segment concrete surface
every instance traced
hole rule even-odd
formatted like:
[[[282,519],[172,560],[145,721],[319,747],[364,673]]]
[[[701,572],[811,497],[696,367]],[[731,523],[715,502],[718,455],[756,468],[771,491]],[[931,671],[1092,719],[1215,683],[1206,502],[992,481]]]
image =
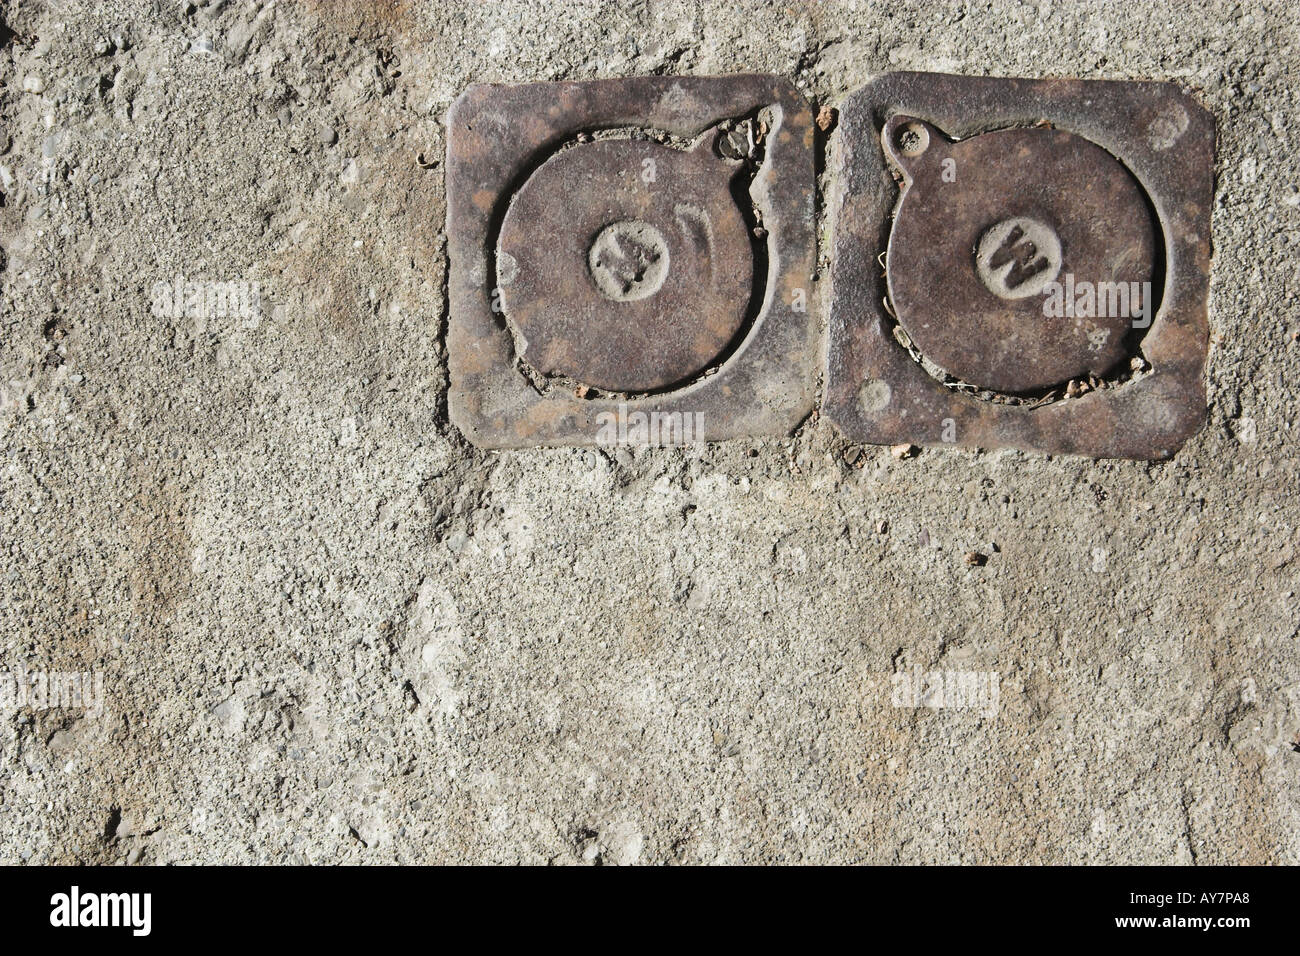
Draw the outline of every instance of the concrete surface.
[[[0,862],[1223,862],[1300,862],[1300,622],[1295,378],[1298,216],[1296,3],[780,3],[120,2],[6,0],[1,58],[0,670],[98,673],[103,708],[8,706],[0,716]],[[1170,464],[1153,465],[955,451],[897,458],[886,448],[857,449],[815,419],[790,441],[741,441],[697,450],[476,452],[445,421],[443,111],[468,82],[763,70],[793,76],[822,105],[891,68],[996,74],[1169,79],[1187,83],[1219,119],[1209,423]],[[154,284],[173,279],[259,284],[252,315],[187,316],[155,301]],[[911,706],[895,675],[938,672],[997,678],[993,706]]]

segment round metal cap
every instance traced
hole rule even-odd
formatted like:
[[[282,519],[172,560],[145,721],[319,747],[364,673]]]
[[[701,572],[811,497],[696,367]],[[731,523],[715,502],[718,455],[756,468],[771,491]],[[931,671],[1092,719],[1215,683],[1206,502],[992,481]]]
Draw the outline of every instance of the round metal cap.
[[[900,325],[926,357],[952,375],[979,387],[1006,393],[1030,392],[1089,375],[1102,376],[1126,355],[1129,329],[1146,327],[1153,317],[1152,283],[1157,234],[1144,193],[1131,173],[1103,148],[1067,131],[1042,128],[1003,130],[952,142],[933,126],[908,116],[893,116],[882,131],[885,151],[904,173],[905,185],[889,242],[887,268],[890,297]]]
[[[707,136],[690,151],[643,141],[605,140],[564,149],[542,164],[517,192],[504,218],[496,256],[502,305],[521,342],[525,359],[542,373],[564,375],[586,385],[617,392],[648,392],[674,386],[708,368],[742,328],[753,292],[754,266],[749,229],[729,187],[739,165],[713,155]]]

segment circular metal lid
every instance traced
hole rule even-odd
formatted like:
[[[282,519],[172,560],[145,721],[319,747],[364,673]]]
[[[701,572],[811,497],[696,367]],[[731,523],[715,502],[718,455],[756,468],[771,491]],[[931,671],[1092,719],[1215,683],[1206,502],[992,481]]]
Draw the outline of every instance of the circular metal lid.
[[[1149,324],[1157,234],[1144,193],[1130,172],[1102,148],[1070,132],[1041,128],[1002,130],[952,142],[930,125],[909,116],[893,116],[882,132],[886,152],[904,173],[905,185],[889,242],[887,268],[890,297],[900,325],[927,359],[968,383],[999,392],[1028,392],[1089,375],[1102,376],[1127,354],[1127,332]]]
[[[503,220],[496,258],[502,307],[522,343],[523,357],[542,373],[563,375],[606,391],[648,392],[676,385],[709,367],[743,327],[753,290],[754,266],[749,228],[731,193],[730,181],[740,166],[713,155],[707,136],[690,151],[643,141],[604,140],[564,149],[541,165],[517,192]]]

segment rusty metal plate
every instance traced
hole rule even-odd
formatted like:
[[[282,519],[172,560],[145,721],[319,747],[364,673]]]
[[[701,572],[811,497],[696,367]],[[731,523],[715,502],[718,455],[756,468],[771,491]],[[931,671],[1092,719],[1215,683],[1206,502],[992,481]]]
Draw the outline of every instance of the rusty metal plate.
[[[848,98],[840,112],[840,144],[831,166],[838,179],[830,205],[834,231],[826,415],[850,438],[864,442],[1011,447],[1043,452],[1140,459],[1168,458],[1203,422],[1214,129],[1211,115],[1173,84],[1062,80],[1013,80],[902,73],[882,76]]]
[[[789,81],[774,76],[658,77],[514,86],[478,85],[467,89],[448,113],[449,409],[452,420],[477,446],[590,445],[604,441],[610,418],[685,420],[694,423],[693,441],[789,432],[812,410],[819,367],[818,330],[811,299],[815,266],[813,120],[807,104]]]

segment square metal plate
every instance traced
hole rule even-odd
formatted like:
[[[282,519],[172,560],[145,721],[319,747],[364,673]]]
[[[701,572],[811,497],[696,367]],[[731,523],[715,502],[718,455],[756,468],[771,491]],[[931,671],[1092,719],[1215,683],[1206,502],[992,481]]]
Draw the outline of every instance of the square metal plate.
[[[838,148],[829,165],[836,180],[829,205],[833,232],[826,415],[849,438],[859,442],[1002,447],[1105,458],[1160,459],[1169,457],[1202,425],[1205,415],[1204,368],[1208,337],[1207,311],[1215,134],[1212,116],[1175,84],[1142,82],[997,79],[914,73],[885,74],[849,96],[841,106]],[[907,334],[899,334],[890,295],[891,281],[883,263],[906,180],[886,155],[881,137],[892,117],[916,118],[920,129],[937,128],[957,144],[995,130],[1048,129],[1063,142],[1080,136],[1119,161],[1141,185],[1158,228],[1154,258],[1164,274],[1158,310],[1142,338],[1133,374],[1040,396],[1014,395],[1011,401],[943,375],[939,362],[927,368]],[[960,247],[950,264],[911,282],[921,313],[958,269],[976,269],[977,250]],[[999,342],[972,334],[969,341],[956,343],[993,367],[1006,360],[979,353],[999,348]],[[963,306],[949,297],[948,317],[935,316],[935,323],[948,322],[949,340],[963,337]],[[960,187],[964,173],[953,169],[952,178]],[[889,270],[908,266],[894,261],[892,249]],[[960,204],[959,187],[949,195]]]
[[[745,74],[728,77],[658,77],[469,88],[448,112],[449,410],[452,420],[475,445],[488,448],[598,444],[614,418],[693,416],[695,441],[789,433],[812,410],[820,363],[819,332],[812,285],[816,258],[814,214],[814,123],[808,105],[788,79]],[[709,163],[725,163],[731,147],[762,151],[745,190],[711,178]],[[753,204],[739,229],[724,207]],[[703,142],[715,128],[740,143]],[[694,369],[692,349],[717,358]],[[644,162],[660,157],[659,175],[648,175]],[[671,225],[641,222],[658,215]]]

